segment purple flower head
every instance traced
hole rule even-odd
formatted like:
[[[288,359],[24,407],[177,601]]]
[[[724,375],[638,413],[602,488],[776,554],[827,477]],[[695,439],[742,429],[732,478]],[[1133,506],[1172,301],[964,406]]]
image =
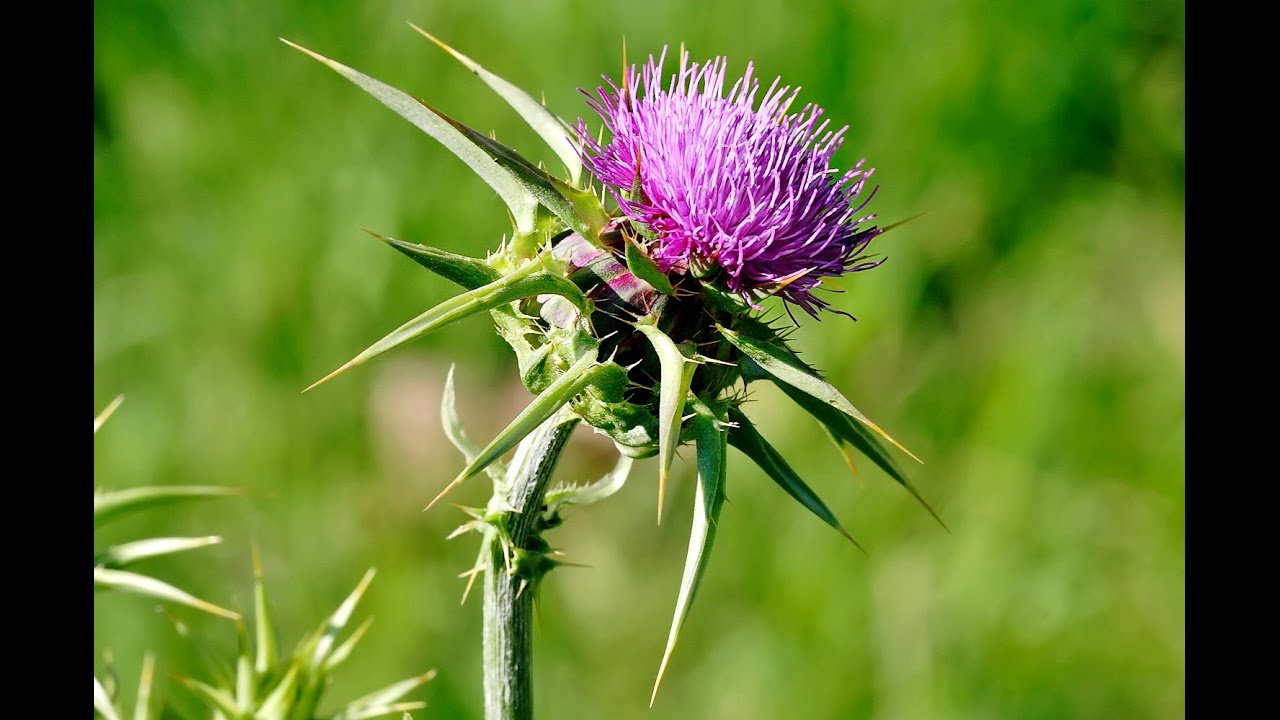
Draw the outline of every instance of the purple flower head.
[[[612,192],[624,214],[656,236],[648,244],[648,252],[664,272],[703,274],[719,267],[726,288],[749,299],[751,290],[777,294],[814,315],[828,304],[811,293],[823,278],[871,268],[880,263],[861,254],[881,229],[857,227],[876,216],[855,217],[875,194],[854,205],[873,169],[863,169],[863,160],[842,175],[829,164],[848,127],[830,132],[822,109],[811,103],[796,113],[787,114],[800,91],[774,81],[755,105],[760,88],[751,63],[725,96],[726,59],[721,57],[702,65],[689,63],[687,53],[681,53],[679,70],[664,87],[662,71],[666,48],[656,63],[652,55],[643,69],[643,94],[634,65],[627,69],[622,89],[606,76],[609,86],[588,94],[588,105],[601,117],[612,138],[604,145],[592,137],[581,118],[578,125],[584,163]]]

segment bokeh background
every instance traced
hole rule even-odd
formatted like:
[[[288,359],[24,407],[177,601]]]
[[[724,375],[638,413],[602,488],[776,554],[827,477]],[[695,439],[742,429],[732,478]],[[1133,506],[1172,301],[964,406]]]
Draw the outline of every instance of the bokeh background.
[[[451,287],[359,232],[360,227],[476,255],[508,229],[500,202],[451,155],[350,84],[277,41],[283,35],[420,96],[539,159],[554,160],[525,125],[475,78],[404,24],[414,20],[571,118],[587,112],[577,90],[618,71],[624,34],[633,59],[685,41],[695,56],[728,55],[736,71],[754,58],[763,76],[781,75],[851,128],[840,161],[868,158],[882,187],[873,205],[885,222],[927,214],[875,242],[889,261],[850,280],[835,305],[860,319],[805,320],[795,343],[859,405],[927,461],[913,475],[954,531],[947,534],[909,496],[866,461],[857,481],[814,423],[773,390],[757,391],[753,417],[870,551],[866,557],[787,498],[735,450],[716,553],[655,708],[646,706],[680,581],[692,498],[691,467],[680,464],[664,524],[655,526],[656,460],[643,461],[624,490],[606,503],[577,510],[550,538],[581,566],[557,572],[541,593],[536,678],[540,718],[1174,718],[1184,715],[1184,22],[1181,2],[913,0],[891,3],[745,1],[606,3],[585,0],[296,2],[116,0],[94,4],[94,409],[128,398],[94,443],[95,484],[108,487],[170,483],[235,485],[252,497],[188,507],[114,524],[94,537],[98,544],[152,534],[224,534],[225,545],[150,565],[150,570],[218,603],[249,605],[251,540],[260,545],[285,644],[330,613],[370,565],[380,570],[359,613],[377,620],[329,696],[336,702],[435,666],[419,718],[480,718],[479,603],[458,604],[476,540],[443,538],[464,516],[454,508],[420,509],[462,465],[439,429],[438,399],[448,365],[457,362],[461,412],[472,437],[487,439],[527,401],[509,352],[481,317],[437,333],[304,396],[299,391],[401,322],[447,296]],[[195,707],[170,674],[201,674],[197,656],[150,603],[132,596],[95,595],[95,653],[111,647],[125,678],[134,678],[145,648],[158,651],[161,693],[182,713]],[[559,476],[588,481],[609,467],[612,449],[581,430]],[[179,611],[202,640],[232,651],[232,624]],[[479,505],[488,492],[477,480],[454,499]]]

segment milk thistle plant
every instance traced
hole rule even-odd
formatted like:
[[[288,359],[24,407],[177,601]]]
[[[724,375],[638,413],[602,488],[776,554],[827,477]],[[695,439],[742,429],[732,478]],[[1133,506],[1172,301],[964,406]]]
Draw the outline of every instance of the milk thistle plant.
[[[765,320],[766,304],[819,317],[834,310],[817,294],[826,280],[874,268],[882,261],[866,253],[872,240],[887,230],[862,213],[873,194],[863,162],[844,172],[831,165],[846,130],[833,130],[816,104],[794,110],[799,91],[774,80],[764,92],[752,66],[730,83],[724,58],[694,63],[682,47],[673,64],[665,51],[639,69],[625,64],[621,79],[583,94],[604,127],[595,135],[584,118],[568,125],[532,97],[415,26],[503,97],[552,149],[566,170],[560,177],[422,101],[313,51],[285,42],[341,74],[449,149],[495,190],[507,207],[513,232],[484,260],[370,233],[428,270],[462,287],[465,291],[405,323],[315,385],[434,330],[485,311],[515,355],[523,383],[536,398],[483,448],[470,444],[457,421],[451,372],[442,407],[446,432],[466,457],[466,466],[427,507],[482,472],[493,480],[494,496],[458,532],[476,531],[483,539],[477,566],[464,575],[484,577],[484,680],[486,719],[532,718],[531,619],[533,595],[546,574],[562,562],[543,534],[561,523],[564,506],[602,500],[624,484],[634,459],[658,456],[658,520],[673,459],[681,445],[694,445],[697,475],[690,542],[672,624],[654,687],[655,695],[707,565],[725,495],[728,445],[736,447],[806,509],[853,541],[829,508],[755,428],[742,409],[751,382],[771,382],[817,420],[852,466],[852,449],[863,453],[915,496],[920,497],[883,443],[903,449],[787,345],[789,325]],[[612,438],[620,457],[614,470],[592,485],[550,487],[549,477],[570,433],[581,422]],[[499,458],[515,449],[510,466]]]

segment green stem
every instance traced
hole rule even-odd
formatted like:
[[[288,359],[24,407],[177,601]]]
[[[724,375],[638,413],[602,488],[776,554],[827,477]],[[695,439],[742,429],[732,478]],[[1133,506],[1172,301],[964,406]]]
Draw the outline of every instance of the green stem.
[[[532,664],[532,619],[534,587],[522,587],[527,580],[509,571],[510,555],[495,532],[487,536],[490,555],[485,574],[483,640],[485,720],[531,720],[533,716]],[[552,471],[578,419],[566,413],[558,413],[536,429],[520,443],[503,483],[495,491],[495,500],[504,499],[504,505],[515,509],[507,515],[506,526],[512,549],[527,549],[543,504]]]

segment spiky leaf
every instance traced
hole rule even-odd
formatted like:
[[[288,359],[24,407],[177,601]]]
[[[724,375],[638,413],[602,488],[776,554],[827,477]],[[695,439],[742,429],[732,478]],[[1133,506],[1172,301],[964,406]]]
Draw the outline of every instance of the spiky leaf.
[[[277,641],[266,593],[263,569],[259,551],[255,545],[252,551],[254,578],[255,652],[254,670],[260,676],[265,676],[276,664],[278,656]]]
[[[112,491],[96,490],[94,496],[94,527],[104,524],[125,514],[167,504],[189,500],[234,496],[244,494],[238,489],[213,486],[154,486]]]
[[[186,551],[220,543],[222,539],[216,536],[189,538],[157,538],[131,542],[111,547],[94,557],[94,565],[112,568],[121,568],[143,559]]]
[[[454,57],[502,97],[548,145],[565,165],[572,185],[577,186],[581,175],[582,165],[581,159],[570,137],[567,124],[523,90],[489,71],[470,58],[445,43],[416,25],[408,23],[417,31]]]
[[[371,709],[388,707],[410,692],[430,681],[437,675],[434,669],[420,675],[394,683],[384,688],[350,702],[345,710],[337,716],[334,720],[354,720],[358,718],[376,717],[374,715],[361,714]]]
[[[116,590],[155,598],[160,600],[182,604],[213,614],[233,619],[239,619],[239,614],[195,597],[173,586],[150,577],[131,572],[106,568],[94,567],[94,590]]]
[[[861,549],[861,547],[841,524],[828,507],[806,483],[802,480],[782,457],[759,433],[747,417],[739,409],[731,407],[729,411],[729,420],[736,425],[730,428],[728,435],[728,443],[744,453],[764,471],[780,487],[814,514],[843,535]]]
[[[570,228],[588,239],[597,237],[606,217],[602,207],[592,194],[577,190],[533,165],[515,150],[491,137],[481,133],[455,119],[438,109],[427,105],[431,112],[448,122],[463,136],[475,144],[511,175],[534,198]]]
[[[582,310],[587,302],[581,291],[566,279],[544,272],[539,263],[533,260],[520,270],[488,284],[446,300],[396,329],[339,368],[307,388],[308,391],[385,352],[457,321],[511,302],[544,294],[560,295],[570,299]]]
[[[421,709],[426,707],[426,702],[412,701],[379,706],[368,707],[348,714],[344,713],[337,716],[333,720],[369,720],[376,718],[384,717],[398,713],[404,713],[404,717],[411,717],[407,711]]]
[[[147,652],[144,656],[140,674],[139,685],[135,701],[133,720],[149,720],[151,716],[151,692],[154,673],[155,657],[153,653]]]
[[[367,229],[363,229],[366,233],[383,242],[428,270],[468,290],[472,290],[496,281],[501,277],[501,273],[482,260],[449,252],[428,246],[404,241],[382,235]]]
[[[509,209],[519,234],[533,233],[537,199],[507,171],[447,122],[420,101],[401,91],[338,62],[282,38],[283,42],[327,66],[359,87],[443,145],[465,163],[497,193]]]
[[[284,676],[255,712],[253,720],[283,720],[297,689],[299,672],[299,665],[292,663]]]
[[[309,666],[313,672],[321,667],[333,648],[337,637],[347,625],[359,601],[376,574],[376,570],[370,567],[356,587],[337,609],[315,633],[307,646],[305,655],[309,655]]]
[[[590,484],[578,486],[560,486],[550,489],[544,498],[548,508],[553,510],[561,506],[590,504],[607,498],[622,488],[634,463],[634,459],[621,454],[616,464],[605,476]]]
[[[457,412],[454,379],[455,365],[451,364],[443,389],[441,403],[441,415],[442,425],[447,437],[463,456],[468,463],[473,462],[479,453],[479,449],[470,440],[466,435]],[[496,461],[484,470],[493,480],[501,480],[506,474],[505,464]]]
[[[248,631],[243,621],[237,621],[237,637],[239,649],[235,665],[235,691],[234,695],[237,706],[242,714],[247,713],[252,707],[255,701],[257,679],[253,667],[254,663],[253,652],[248,635]]]
[[[343,643],[335,648],[323,665],[324,672],[331,672],[348,659],[373,622],[372,617],[364,621]]]
[[[837,443],[846,443],[853,446],[869,458],[892,478],[910,492],[926,509],[943,528],[947,527],[933,507],[923,497],[876,437],[863,425],[854,421],[831,406],[785,383],[777,382],[778,387],[789,397],[821,423]]]
[[[592,382],[596,368],[597,349],[592,347],[533,401],[469,463],[459,475],[424,508],[429,509],[460,484],[485,468],[515,446],[536,428],[551,417]]]
[[[124,395],[119,395],[98,415],[95,417],[94,426],[94,434],[98,431],[118,408],[124,399]]]
[[[665,489],[670,468],[679,445],[684,407],[696,365],[684,356],[673,340],[655,326],[647,323],[640,323],[635,326],[652,344],[660,362],[659,407],[659,440],[660,472],[658,498],[658,519],[660,523],[664,502]]]
[[[213,687],[196,679],[183,677],[180,681],[211,708],[232,718],[241,717],[241,712],[232,694],[224,690]]]
[[[774,378],[836,409],[863,424],[919,462],[918,458],[879,427],[860,411],[832,385],[809,368],[790,352],[773,343],[763,341],[745,334],[738,333],[721,326],[717,326],[725,337],[761,368]]]
[[[698,476],[690,541],[683,575],[671,629],[651,697],[651,707],[654,701],[679,635],[706,569],[706,564],[710,555],[725,494],[726,466],[726,435],[709,409],[700,402],[695,401],[695,417],[690,421],[694,431],[697,455]]]

